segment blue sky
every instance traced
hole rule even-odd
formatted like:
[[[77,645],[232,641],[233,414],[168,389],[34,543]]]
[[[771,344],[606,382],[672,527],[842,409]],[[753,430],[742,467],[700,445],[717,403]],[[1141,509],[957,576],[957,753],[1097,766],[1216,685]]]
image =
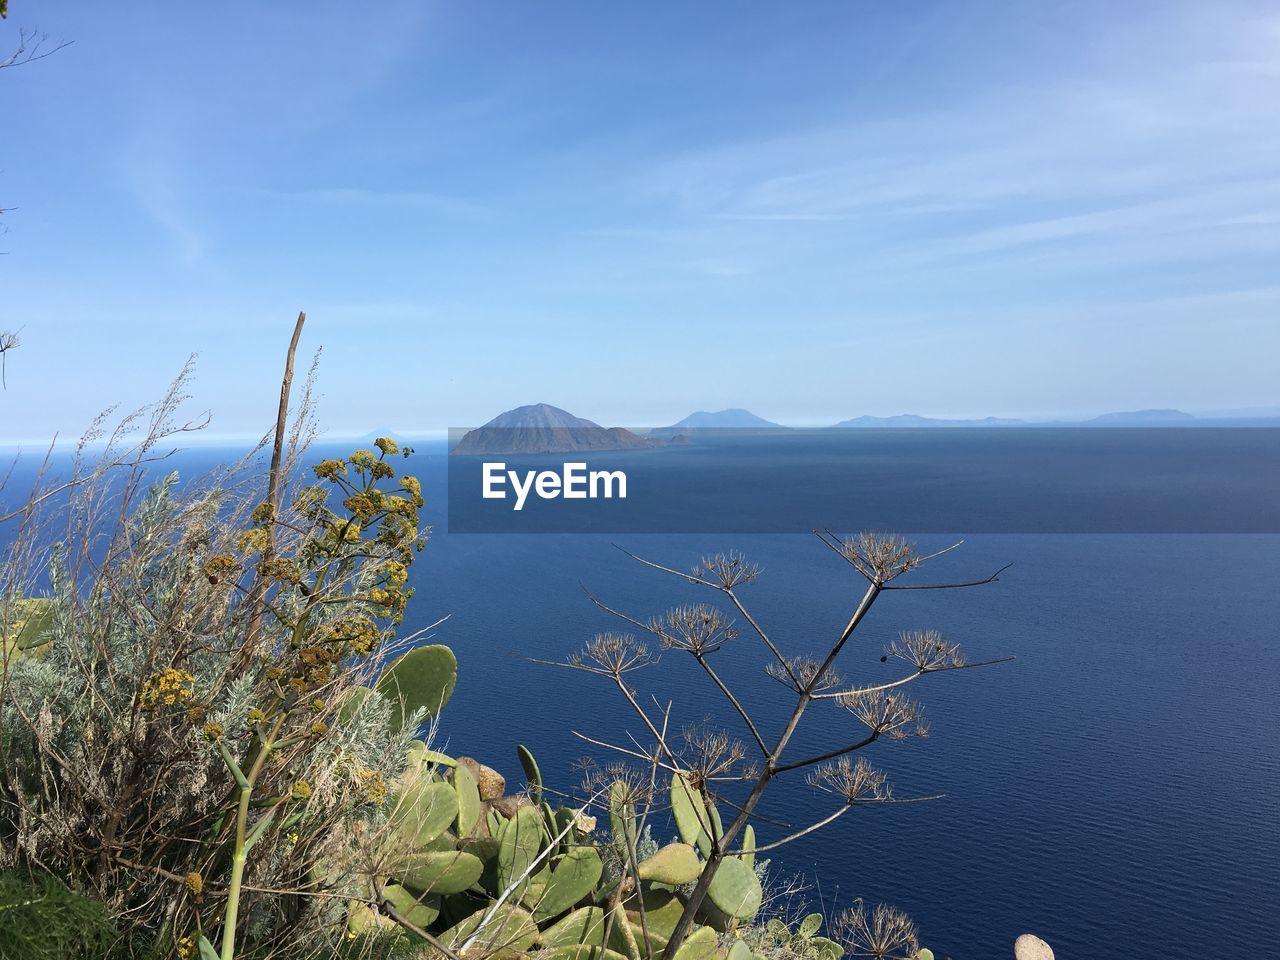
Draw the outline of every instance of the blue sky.
[[[670,3],[129,3],[11,0],[0,51],[26,26],[74,44],[42,62],[0,72],[0,206],[9,207],[0,244],[0,326],[23,331],[0,401],[0,437],[77,433],[101,407],[152,400],[191,351],[199,354],[194,403],[213,409],[215,434],[261,433],[271,422],[282,350],[298,308],[309,311],[306,351],[323,344],[321,419],[331,434],[472,425],[518,403],[547,401],[600,421],[639,425],[670,422],[693,410],[743,406],[784,423],[822,423],[862,414],[1059,416],[1164,405],[1199,411],[1280,403],[1280,12],[1266,4],[948,2]]]

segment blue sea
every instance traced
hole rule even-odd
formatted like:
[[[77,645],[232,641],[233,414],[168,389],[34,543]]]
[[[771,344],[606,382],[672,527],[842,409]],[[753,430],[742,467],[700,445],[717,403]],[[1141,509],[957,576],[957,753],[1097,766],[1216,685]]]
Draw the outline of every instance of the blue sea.
[[[966,543],[913,574],[914,582],[975,579],[1012,563],[997,583],[970,589],[883,594],[842,655],[840,670],[851,682],[880,682],[898,675],[879,656],[900,629],[937,628],[975,660],[1013,656],[1013,663],[922,678],[908,687],[931,721],[928,739],[877,743],[861,754],[888,774],[898,796],[945,794],[937,802],[858,808],[831,826],[768,855],[779,887],[802,886],[788,906],[836,911],[856,898],[894,904],[911,915],[937,956],[977,960],[1010,956],[1013,939],[1030,930],[1048,941],[1061,959],[1214,958],[1267,953],[1280,939],[1280,696],[1280,536],[1269,534],[975,533],[961,529],[912,534],[926,552],[964,537]],[[451,645],[460,660],[457,691],[441,718],[438,747],[488,762],[519,786],[516,742],[532,749],[550,786],[573,789],[580,756],[606,757],[574,736],[574,731],[617,743],[643,733],[606,680],[532,663],[562,657],[617,622],[591,604],[585,590],[641,620],[679,603],[716,600],[716,594],[637,564],[616,547],[683,570],[709,551],[740,550],[764,569],[761,578],[740,591],[744,601],[787,654],[822,654],[846,621],[864,586],[857,574],[810,534],[780,533],[449,534],[444,496],[446,456],[425,443],[409,464],[424,478],[434,535],[412,570],[413,599],[405,631],[448,617],[430,639]],[[673,704],[673,725],[717,722],[750,742],[687,655],[664,653],[659,664],[630,675],[639,694]],[[746,631],[717,654],[716,666],[770,738],[788,716],[788,693],[764,674],[769,652]],[[755,828],[762,844],[828,814],[834,804],[794,773],[767,792]],[[808,755],[861,737],[857,721],[829,703],[812,707],[788,755]],[[165,463],[194,477],[223,454],[202,449]],[[759,488],[724,486],[720,496],[759,497]],[[706,529],[703,518],[690,517],[689,529]]]

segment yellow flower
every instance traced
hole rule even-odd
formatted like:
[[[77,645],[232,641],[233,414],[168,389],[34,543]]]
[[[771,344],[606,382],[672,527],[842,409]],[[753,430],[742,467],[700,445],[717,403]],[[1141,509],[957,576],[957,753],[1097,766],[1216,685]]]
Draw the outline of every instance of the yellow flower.
[[[346,464],[341,460],[331,459],[326,459],[313,467],[313,471],[318,479],[335,480],[341,475],[345,475],[347,472]]]
[[[380,437],[374,440],[374,445],[385,455],[394,455],[399,452],[399,446],[392,438]]]
[[[401,487],[410,495],[411,501],[415,507],[419,507],[423,506],[424,502],[422,495],[420,482],[416,477],[410,476],[405,476],[401,478]]]
[[[367,523],[377,511],[373,498],[364,493],[357,493],[343,501],[343,507],[363,523]]]
[[[356,542],[360,539],[361,525],[358,521],[340,521],[332,521],[329,526],[330,534],[335,541]]]
[[[293,798],[299,800],[305,800],[310,798],[312,794],[312,788],[308,782],[300,780],[293,785],[291,792]]]
[[[357,450],[348,458],[347,462],[356,469],[362,471],[371,471],[379,461],[369,450]]]
[[[190,936],[183,936],[176,941],[175,945],[177,954],[180,960],[190,960],[195,954],[195,944],[193,940]]]
[[[216,584],[223,580],[234,577],[240,568],[239,562],[232,556],[225,554],[221,554],[208,558],[203,567],[203,572],[211,584]]]
[[[403,585],[407,580],[408,572],[406,566],[398,561],[390,560],[383,565],[383,572],[386,578],[387,583],[396,586]]]
[[[222,739],[225,731],[220,723],[212,722],[204,725],[202,732],[205,738],[211,742],[215,742]]]
[[[238,541],[239,549],[244,553],[260,553],[265,549],[268,543],[268,535],[265,529],[255,528],[241,532]]]
[[[271,582],[290,584],[298,584],[302,578],[296,563],[292,560],[285,558],[273,558],[260,564],[258,568],[259,574],[265,579]]]
[[[161,705],[175,705],[189,700],[194,695],[194,677],[189,673],[173,668],[169,668],[145,680],[138,700],[145,710],[152,710]]]
[[[372,619],[366,616],[356,616],[335,621],[325,627],[322,638],[330,642],[344,642],[350,645],[353,652],[360,656],[366,656],[376,648],[381,638],[376,625]]]
[[[385,802],[387,795],[387,786],[385,780],[379,772],[369,767],[359,767],[354,774],[357,786],[363,791],[367,802],[379,806]]]
[[[199,896],[203,889],[203,879],[201,873],[194,871],[187,873],[183,881],[183,885],[186,890],[194,896]]]
[[[247,722],[254,725],[264,723],[266,719],[266,714],[259,708],[253,707],[248,710],[246,716]]]

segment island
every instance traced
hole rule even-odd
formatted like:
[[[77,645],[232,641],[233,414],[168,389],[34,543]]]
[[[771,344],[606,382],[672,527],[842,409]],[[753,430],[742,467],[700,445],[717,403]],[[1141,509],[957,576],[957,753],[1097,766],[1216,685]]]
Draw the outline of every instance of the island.
[[[665,445],[661,439],[642,437],[622,427],[605,428],[591,420],[578,417],[560,408],[544,403],[537,403],[508,410],[479,427],[466,432],[451,451],[451,455],[536,454],[569,453],[639,449]]]

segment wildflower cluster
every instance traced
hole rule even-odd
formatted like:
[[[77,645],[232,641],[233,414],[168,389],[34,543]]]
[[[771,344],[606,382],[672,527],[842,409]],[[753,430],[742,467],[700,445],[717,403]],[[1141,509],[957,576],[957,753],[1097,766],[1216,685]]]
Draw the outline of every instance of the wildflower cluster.
[[[203,566],[203,572],[211,584],[215,584],[227,581],[237,576],[241,568],[240,562],[234,557],[228,554],[221,554],[210,557]]]
[[[377,626],[373,619],[363,614],[351,617],[343,618],[326,625],[321,632],[320,638],[322,642],[347,647],[355,656],[364,657],[373,652],[378,646],[381,636]]]
[[[419,482],[411,476],[398,477],[388,456],[409,452],[388,438],[377,439],[372,450],[357,450],[345,459],[325,459],[311,468],[316,481],[296,488],[284,508],[262,502],[251,513],[237,541],[243,557],[220,555],[206,560],[203,570],[213,581],[236,575],[246,567],[257,574],[248,596],[260,598],[262,610],[281,627],[283,640],[260,660],[263,678],[269,686],[270,703],[260,701],[250,727],[283,717],[279,736],[307,738],[323,737],[330,708],[329,688],[350,661],[372,656],[402,619],[412,591],[407,585],[409,567],[424,542],[417,514],[424,501]]]
[[[203,877],[198,871],[189,871],[183,879],[183,885],[186,890],[194,896],[199,896],[203,890]]]
[[[357,769],[354,777],[357,788],[361,791],[366,802],[375,806],[379,806],[386,802],[388,789],[386,782],[381,773],[371,768],[362,766]]]
[[[293,560],[285,558],[271,558],[262,562],[259,566],[258,571],[260,576],[269,583],[295,585],[301,581],[301,573],[297,565]]]
[[[188,672],[172,668],[168,668],[144,681],[139,698],[142,708],[151,712],[162,706],[176,706],[186,702],[194,695],[194,677]]]
[[[297,559],[302,568],[323,569],[334,560],[358,558],[370,562],[373,580],[359,599],[370,608],[373,615],[399,624],[412,591],[406,587],[409,566],[424,541],[418,526],[418,511],[424,504],[420,482],[412,476],[399,477],[397,485],[387,487],[386,482],[396,478],[396,471],[387,457],[404,451],[390,438],[378,438],[374,444],[379,453],[359,449],[344,460],[327,459],[312,467],[318,483],[303,487],[294,498],[293,509],[313,524],[314,533],[302,544]],[[377,648],[366,628],[369,621],[357,618],[349,622],[355,636],[351,652],[364,656]],[[330,491],[341,496],[341,511],[334,510],[329,503]],[[312,586],[299,568],[297,579],[287,579],[290,584]]]

